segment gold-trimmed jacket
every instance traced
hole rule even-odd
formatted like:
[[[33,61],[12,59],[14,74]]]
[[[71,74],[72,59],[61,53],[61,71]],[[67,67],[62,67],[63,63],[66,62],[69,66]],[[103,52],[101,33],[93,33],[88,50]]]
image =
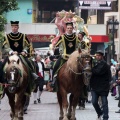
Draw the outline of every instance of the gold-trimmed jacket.
[[[23,51],[27,51],[29,54],[30,50],[31,48],[32,50],[31,46],[32,47],[26,35],[22,33],[19,32],[15,34],[11,32],[11,33],[5,35],[3,45],[3,53],[8,53],[10,51],[17,51],[19,53]]]
[[[63,59],[67,59],[66,60],[68,59],[70,54],[74,52],[80,45],[80,40],[79,40],[77,35],[73,33],[74,34],[69,35],[65,34],[61,35],[58,41],[55,46],[58,47],[59,47],[60,54],[62,55]]]

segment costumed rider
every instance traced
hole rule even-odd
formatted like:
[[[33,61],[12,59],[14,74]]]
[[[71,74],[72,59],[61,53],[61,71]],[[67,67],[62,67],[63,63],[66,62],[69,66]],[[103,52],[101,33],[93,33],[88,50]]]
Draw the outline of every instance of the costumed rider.
[[[83,39],[86,34],[84,33],[86,32],[79,32],[78,35],[78,37],[81,43],[80,46],[81,44],[80,48],[82,49],[86,49],[88,45],[86,43]]]
[[[88,96],[87,90],[88,86],[84,85],[83,90],[83,91],[80,96],[79,98],[79,102],[78,102],[80,107],[86,108],[85,107],[85,100],[87,100]],[[84,41],[84,37],[86,34],[87,33],[81,31],[78,33],[78,37],[81,43],[80,46],[81,44],[81,49],[87,49],[89,45],[86,45],[88,44]]]
[[[58,41],[55,46],[58,47],[59,47],[60,56],[59,57],[55,64],[53,69],[53,73],[52,76],[53,74],[53,79],[51,83],[51,87],[53,88],[53,91],[56,91],[56,80],[58,71],[63,64],[68,60],[70,54],[74,52],[77,48],[81,46],[80,43],[80,41],[78,37],[74,32],[73,34],[73,28],[74,30],[73,23],[71,22],[67,22],[66,25],[66,33],[60,36],[59,40]]]
[[[37,80],[39,77],[34,71],[32,66],[29,60],[28,59],[29,54],[30,56],[30,52],[32,48],[32,47],[26,35],[22,33],[18,32],[19,26],[19,21],[11,21],[11,26],[12,32],[10,33],[5,35],[3,45],[3,54],[12,55],[16,54],[20,54],[23,55],[19,58],[23,58],[23,60],[21,59],[24,64],[28,66],[29,67],[27,67],[31,75],[34,80]],[[7,61],[8,56],[4,61],[3,66],[4,68],[4,66]]]

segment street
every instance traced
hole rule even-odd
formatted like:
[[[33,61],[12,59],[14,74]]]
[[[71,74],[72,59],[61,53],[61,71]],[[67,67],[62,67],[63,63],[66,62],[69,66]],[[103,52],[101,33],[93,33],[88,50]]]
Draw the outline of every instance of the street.
[[[33,94],[31,97],[30,104],[28,108],[28,114],[25,114],[24,116],[24,120],[59,120],[59,107],[57,101],[56,93],[52,93],[45,91],[44,91],[41,97],[41,103],[37,104],[34,104],[33,101]],[[86,107],[85,110],[79,110],[78,106],[76,112],[76,116],[77,120],[96,120],[97,115],[96,114],[94,109],[91,103],[86,103]],[[108,100],[109,102],[109,118],[110,116],[109,120],[120,120],[120,113],[115,113],[119,108],[117,107],[118,101],[113,99],[115,98],[113,97],[109,94]],[[10,107],[9,106],[7,97],[5,96],[2,100],[0,106],[1,110],[0,111],[0,120],[10,120],[10,116],[9,115],[10,111]]]

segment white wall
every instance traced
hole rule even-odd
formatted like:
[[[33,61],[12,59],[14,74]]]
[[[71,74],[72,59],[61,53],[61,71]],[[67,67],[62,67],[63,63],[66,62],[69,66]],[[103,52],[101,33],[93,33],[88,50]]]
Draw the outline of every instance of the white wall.
[[[92,25],[93,24],[89,25],[88,26],[89,35],[106,35],[106,25],[102,24],[94,24]]]
[[[49,23],[42,23],[44,24],[40,23],[37,23],[33,24],[20,24],[19,27],[19,32],[21,32],[27,34],[55,34],[55,31],[56,25],[52,23],[47,24]],[[10,24],[7,24],[5,28],[5,32],[7,33],[11,32],[11,28]]]
[[[19,29],[19,31],[27,34],[55,34],[55,30],[56,26],[54,23],[36,23],[34,24],[20,24]],[[90,24],[92,25],[88,25],[89,36],[90,35],[106,35],[106,25],[102,24],[97,24],[99,25],[92,24],[94,25]],[[6,27],[5,32],[7,33],[11,32],[11,28],[10,24],[7,24]]]

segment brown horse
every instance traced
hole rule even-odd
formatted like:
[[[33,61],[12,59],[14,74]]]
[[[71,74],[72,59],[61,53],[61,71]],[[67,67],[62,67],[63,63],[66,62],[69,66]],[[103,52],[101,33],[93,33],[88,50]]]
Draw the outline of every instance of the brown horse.
[[[10,108],[11,106],[11,110],[10,117],[11,115],[11,120],[23,120],[23,110],[25,99],[25,94],[24,94],[28,85],[28,71],[27,69],[23,64],[20,59],[17,55],[14,55],[9,57],[4,69],[5,73],[5,78],[7,81],[8,85],[5,89],[5,93],[7,94],[9,100]]]
[[[90,66],[91,60],[90,53],[84,50],[78,50],[80,51],[76,51],[71,54],[68,60],[61,68],[58,73],[57,81],[58,85],[58,89],[57,96],[60,108],[60,115],[59,120],[76,120],[75,115],[76,105],[77,107],[79,97],[82,92],[83,92],[83,87],[85,83],[87,85],[91,76],[91,64]],[[69,99],[69,109],[68,107],[67,94],[70,93],[71,93]]]

